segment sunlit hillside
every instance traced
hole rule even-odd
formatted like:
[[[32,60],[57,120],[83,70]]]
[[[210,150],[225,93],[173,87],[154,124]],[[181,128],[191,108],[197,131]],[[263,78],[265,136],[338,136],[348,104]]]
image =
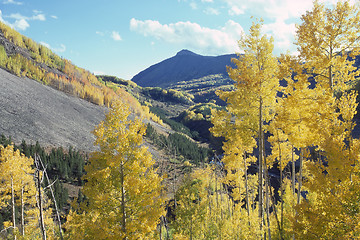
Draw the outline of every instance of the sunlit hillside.
[[[96,78],[91,72],[76,66],[69,61],[58,56],[45,46],[35,42],[31,39],[24,36],[2,22],[0,22],[0,66],[3,68],[16,75],[31,78],[56,89],[81,98],[98,105],[110,106],[112,101],[118,97],[128,104],[136,113],[143,114],[143,110],[141,106],[135,98],[122,89],[117,87],[112,88],[107,86]]]

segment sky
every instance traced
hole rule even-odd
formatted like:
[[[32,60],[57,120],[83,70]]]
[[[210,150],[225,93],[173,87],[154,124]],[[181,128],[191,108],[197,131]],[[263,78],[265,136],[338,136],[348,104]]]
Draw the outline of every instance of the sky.
[[[285,52],[296,53],[296,47],[293,43],[296,25],[300,23],[300,17],[312,8],[312,0],[0,0],[0,21],[4,22],[22,34],[50,48],[53,52],[79,66],[86,69],[95,74],[106,74],[129,80],[136,74],[150,66],[174,55],[182,49],[187,49],[198,54],[211,56],[241,52],[237,43],[242,34],[247,34],[252,22],[261,17],[264,21],[263,32],[274,37],[274,54],[278,55]],[[330,5],[337,0],[321,0]]]

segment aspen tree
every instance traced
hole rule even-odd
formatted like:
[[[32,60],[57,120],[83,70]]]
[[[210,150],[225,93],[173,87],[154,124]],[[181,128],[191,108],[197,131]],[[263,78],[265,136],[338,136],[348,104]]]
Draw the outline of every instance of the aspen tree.
[[[12,219],[11,224],[13,231],[14,238],[15,240],[18,233],[17,226],[20,225],[21,227],[21,235],[24,235],[25,231],[25,224],[24,217],[25,219],[24,201],[34,204],[34,202],[29,199],[35,195],[35,186],[32,174],[33,174],[33,170],[31,168],[32,160],[25,157],[21,155],[19,151],[14,151],[13,146],[9,145],[5,148],[0,145],[0,163],[1,181],[2,183],[0,188],[1,194],[1,206],[5,206],[9,200],[11,204]],[[20,197],[21,203],[21,222],[17,224],[15,215],[16,199],[14,198]],[[5,223],[5,226],[9,225],[9,223]]]
[[[213,204],[208,197],[210,178],[209,180],[210,172],[210,168],[205,169],[199,169],[187,174],[184,178],[183,182],[176,194],[177,207],[175,212],[176,216],[175,222],[173,225],[175,229],[175,239],[180,239],[184,238],[192,240],[199,239],[204,239],[205,232],[207,231],[207,225],[206,223],[209,218],[209,209],[211,213],[213,210]]]
[[[158,176],[153,167],[154,161],[144,145],[142,138],[145,132],[144,125],[139,118],[133,121],[129,120],[130,111],[122,102],[116,101],[104,120],[95,129],[96,143],[100,149],[91,155],[89,162],[85,167],[87,173],[84,178],[86,182],[82,191],[88,200],[84,202],[75,211],[71,211],[65,226],[70,239],[143,239],[150,238],[156,228],[160,218],[164,214],[161,182],[162,178]]]
[[[307,72],[314,75],[318,84],[322,86],[326,86],[332,90],[338,91],[344,88],[344,84],[354,80],[354,77],[359,74],[352,72],[355,68],[352,61],[347,57],[354,57],[359,54],[360,40],[360,29],[359,25],[360,17],[359,5],[353,5],[348,1],[338,1],[336,5],[332,8],[326,8],[324,3],[320,3],[315,0],[313,8],[301,17],[302,23],[297,27],[296,36],[296,44],[298,45],[301,58],[305,61],[304,66]],[[343,77],[346,73],[346,78]]]
[[[320,94],[328,96],[317,103],[320,107],[328,112],[328,119],[320,118],[318,124],[320,140],[317,144],[319,155],[315,162],[306,162],[308,176],[304,186],[308,192],[307,199],[296,207],[297,213],[294,223],[295,232],[299,238],[331,239],[341,236],[345,239],[359,238],[359,229],[355,223],[359,217],[352,209],[357,208],[359,204],[347,197],[357,195],[358,177],[358,158],[359,141],[352,138],[352,131],[355,125],[353,121],[357,106],[356,99],[357,94],[348,90],[360,72],[353,66],[354,62],[353,57],[359,54],[360,40],[360,29],[358,23],[360,16],[358,5],[351,5],[348,0],[339,2],[331,9],[316,1],[312,10],[302,16],[302,22],[297,31],[297,39],[300,55],[305,62],[304,66],[307,73],[314,77],[316,84],[315,90]]]
[[[239,129],[238,132],[244,132],[240,136],[247,138],[244,142],[248,143],[247,147],[252,147],[256,146],[256,142],[250,139],[257,137],[257,145],[259,155],[258,162],[259,169],[258,173],[259,181],[259,195],[259,208],[258,206],[261,229],[263,224],[264,214],[263,208],[264,202],[263,197],[264,189],[263,185],[264,181],[264,167],[265,159],[264,134],[266,130],[263,122],[268,122],[273,118],[274,114],[273,110],[276,103],[276,95],[279,88],[279,82],[277,78],[278,72],[278,64],[277,59],[272,55],[273,47],[273,38],[269,39],[261,33],[261,23],[253,23],[248,36],[244,36],[239,42],[240,49],[244,51],[244,54],[233,60],[237,68],[228,68],[229,75],[235,82],[235,90],[231,92],[220,92],[219,97],[227,102],[227,108],[228,116],[224,112],[214,117],[214,124],[216,129],[218,124],[224,124],[226,127],[222,134],[229,142],[229,136],[225,135],[231,132],[234,128]],[[218,121],[221,117],[224,121]],[[270,237],[270,231],[268,231],[268,237]],[[232,144],[238,144],[233,141]]]
[[[176,219],[173,225],[175,230],[173,235],[175,239],[258,239],[261,234],[259,231],[259,225],[256,211],[251,211],[255,219],[250,219],[246,209],[242,208],[241,203],[237,204],[230,196],[228,192],[224,189],[223,176],[216,170],[216,166],[212,165],[202,169],[196,169],[192,172],[186,175],[182,184],[177,193],[178,208],[176,210]],[[256,188],[256,181],[252,181],[250,189]]]
[[[38,206],[39,200],[36,196],[37,194],[36,185],[34,179],[34,170],[31,166],[35,163],[32,158],[28,158],[21,154],[20,154],[19,150],[14,151],[13,146],[9,145],[5,148],[0,145],[0,178],[2,182],[0,188],[1,198],[0,206],[6,206],[10,201],[12,212],[12,220],[4,223],[4,227],[10,227],[15,230],[14,238],[20,236],[26,239],[41,239],[41,232],[39,228],[39,215]],[[49,207],[50,203],[45,195],[44,197],[44,221],[50,239],[54,237],[53,230],[54,224],[51,216],[53,210]],[[16,223],[15,213],[14,211],[16,206],[20,206],[20,221]],[[44,195],[44,190],[41,186],[41,192]],[[16,230],[19,225],[20,227],[20,231]]]

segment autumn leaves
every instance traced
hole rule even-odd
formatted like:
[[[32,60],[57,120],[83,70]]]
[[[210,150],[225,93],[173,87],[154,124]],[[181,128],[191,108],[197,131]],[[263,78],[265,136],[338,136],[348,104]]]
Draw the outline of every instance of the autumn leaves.
[[[226,111],[216,112],[213,119],[214,126],[213,131],[216,135],[226,137],[224,162],[228,170],[238,174],[246,183],[248,168],[240,162],[247,162],[258,165],[258,203],[251,209],[258,208],[258,224],[262,232],[261,238],[269,239],[273,237],[283,239],[294,237],[301,239],[330,239],[340,235],[347,239],[359,236],[359,227],[354,223],[359,221],[359,216],[345,208],[349,204],[357,209],[359,203],[349,200],[349,195],[358,195],[357,185],[358,181],[359,141],[351,136],[355,124],[353,120],[357,106],[356,100],[357,94],[352,88],[359,73],[354,64],[354,57],[358,55],[360,29],[357,23],[360,19],[359,7],[350,5],[347,1],[337,3],[333,9],[326,8],[324,4],[315,1],[313,9],[302,16],[302,22],[297,28],[296,42],[299,52],[298,58],[282,54],[279,61],[272,56],[272,40],[260,34],[261,24],[254,23],[248,36],[240,41],[240,47],[246,53],[234,61],[237,67],[228,71],[235,83],[235,92],[219,92],[219,96],[228,103]],[[267,169],[274,166],[279,169],[280,175],[277,204],[270,201],[275,198],[275,192],[271,188]],[[265,133],[272,149],[264,149]],[[248,202],[248,191],[245,187],[243,201]],[[295,177],[295,162],[299,158],[298,172]],[[285,191],[291,185],[293,197],[289,191]],[[279,80],[285,80],[286,84],[280,85]],[[306,202],[302,200],[306,192]],[[249,157],[256,155],[258,159]],[[358,219],[354,221],[345,219]],[[252,153],[255,148],[257,153]],[[287,201],[292,198],[292,202]]]

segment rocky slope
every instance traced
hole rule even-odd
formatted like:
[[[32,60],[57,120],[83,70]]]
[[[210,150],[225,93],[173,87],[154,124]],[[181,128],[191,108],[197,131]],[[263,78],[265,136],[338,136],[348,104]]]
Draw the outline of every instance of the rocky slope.
[[[93,143],[94,138],[91,132],[94,128],[104,117],[106,108],[98,106],[78,98],[66,94],[27,78],[19,78],[0,68],[0,134],[12,137],[13,141],[20,142],[24,139],[28,142],[33,142],[37,141],[44,146],[60,146],[67,147],[71,145],[78,149],[86,151],[90,151],[94,149]]]

